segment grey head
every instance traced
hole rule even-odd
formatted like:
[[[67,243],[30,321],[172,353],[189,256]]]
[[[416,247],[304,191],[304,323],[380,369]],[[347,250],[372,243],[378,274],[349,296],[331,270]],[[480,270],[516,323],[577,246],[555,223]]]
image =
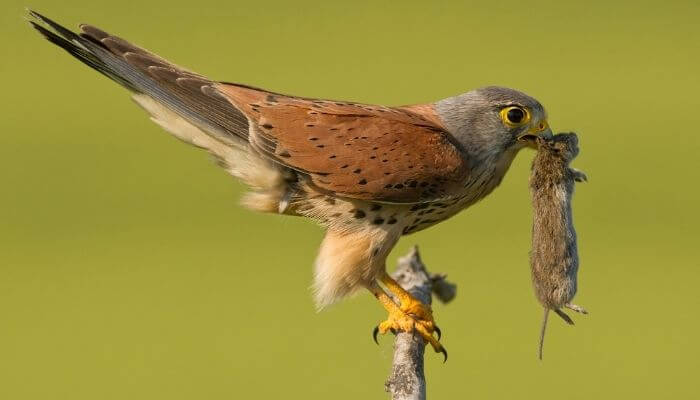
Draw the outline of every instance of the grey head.
[[[480,160],[508,153],[514,153],[521,148],[528,147],[536,148],[536,141],[538,137],[551,138],[552,134],[546,119],[546,111],[537,100],[517,90],[501,87],[491,86],[478,89],[437,102],[435,107],[438,114],[454,138],[471,158]]]

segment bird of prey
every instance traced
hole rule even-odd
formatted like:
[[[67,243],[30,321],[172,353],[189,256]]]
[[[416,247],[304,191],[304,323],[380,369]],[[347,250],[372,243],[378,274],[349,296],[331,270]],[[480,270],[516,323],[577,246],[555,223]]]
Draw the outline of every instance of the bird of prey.
[[[532,146],[537,137],[551,136],[544,108],[537,100],[516,90],[499,87],[486,87],[428,104],[391,107],[291,96],[236,83],[215,81],[174,64],[146,50],[90,25],[81,25],[76,33],[31,10],[28,17],[35,30],[82,62],[130,90],[132,98],[150,114],[152,120],[179,139],[210,152],[228,172],[251,187],[241,203],[252,210],[311,218],[327,229],[315,262],[314,295],[320,309],[362,288],[368,289],[388,311],[388,319],[375,327],[375,334],[400,331],[416,332],[438,352],[448,355],[439,341],[439,333],[429,309],[400,287],[385,271],[386,258],[401,236],[414,233],[446,220],[491,193],[498,186],[519,150]]]

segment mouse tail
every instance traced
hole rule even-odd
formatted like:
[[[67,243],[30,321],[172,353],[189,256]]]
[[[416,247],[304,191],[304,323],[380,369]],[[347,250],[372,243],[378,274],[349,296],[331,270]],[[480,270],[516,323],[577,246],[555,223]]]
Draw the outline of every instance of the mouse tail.
[[[543,360],[543,348],[546,329],[548,319],[549,311],[550,311],[548,308],[544,307],[544,311],[539,341],[538,356],[539,360]]]

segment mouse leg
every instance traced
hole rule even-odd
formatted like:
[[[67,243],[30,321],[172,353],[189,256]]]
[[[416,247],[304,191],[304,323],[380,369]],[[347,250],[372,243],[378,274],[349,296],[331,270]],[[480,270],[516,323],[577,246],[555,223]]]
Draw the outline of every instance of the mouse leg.
[[[588,179],[586,174],[582,171],[574,168],[570,168],[570,170],[573,175],[575,181],[578,182],[587,182]]]
[[[563,306],[574,311],[578,313],[584,314],[588,314],[588,312],[582,307],[574,304],[568,303],[567,303]]]
[[[574,325],[574,323],[572,319],[565,313],[559,309],[554,309],[553,311],[567,323],[570,325]]]

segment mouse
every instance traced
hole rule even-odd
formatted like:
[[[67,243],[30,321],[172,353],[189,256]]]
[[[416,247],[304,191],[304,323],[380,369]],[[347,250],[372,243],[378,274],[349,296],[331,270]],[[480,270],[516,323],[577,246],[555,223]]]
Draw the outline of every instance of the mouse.
[[[567,308],[582,314],[589,313],[582,307],[571,303],[577,291],[577,277],[579,262],[576,233],[573,222],[572,207],[572,198],[576,182],[586,182],[588,178],[583,172],[571,167],[570,163],[579,154],[578,139],[576,133],[561,133],[547,138],[537,138],[537,153],[533,161],[529,184],[533,208],[532,249],[530,253],[530,259],[532,282],[536,298],[543,307],[544,311],[539,340],[538,357],[542,361],[544,340],[549,312],[553,311],[568,324],[574,325],[573,321],[561,308]]]

